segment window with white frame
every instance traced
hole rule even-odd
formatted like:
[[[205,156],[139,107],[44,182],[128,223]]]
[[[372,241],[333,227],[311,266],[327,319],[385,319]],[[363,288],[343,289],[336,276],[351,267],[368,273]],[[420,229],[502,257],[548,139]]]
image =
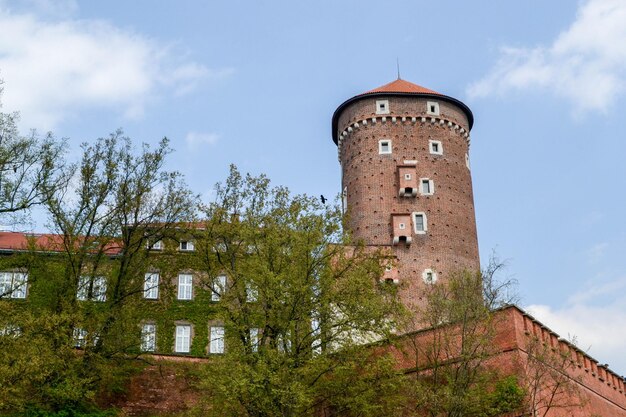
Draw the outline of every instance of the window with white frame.
[[[431,269],[425,269],[423,272],[422,277],[424,282],[428,284],[434,284],[437,280],[437,274]]]
[[[348,203],[348,195],[347,186],[343,188],[342,195],[342,213],[346,214]]]
[[[434,194],[434,184],[433,180],[426,178],[421,178],[420,181],[420,193],[423,195],[430,195]]]
[[[226,288],[226,276],[224,275],[220,275],[215,278],[213,282],[212,289],[211,300],[214,301],[220,301],[221,297],[224,293]]]
[[[74,328],[73,332],[74,346],[78,348],[84,348],[86,344],[87,332],[85,329],[79,328]]]
[[[178,274],[178,300],[191,300],[193,291],[193,276],[190,274]]]
[[[0,298],[26,299],[27,289],[28,274],[21,272],[13,272],[8,271],[4,272],[0,272]]]
[[[80,276],[79,279],[77,291],[77,300],[84,301],[88,300],[102,302],[106,301],[107,282],[105,276]]]
[[[252,283],[248,282],[247,284],[246,282],[246,301],[249,302],[256,302],[258,299],[258,288]]]
[[[390,112],[389,105],[389,101],[387,100],[376,100],[376,114],[389,114]]]
[[[432,101],[428,101],[427,104],[427,114],[432,115],[440,115],[440,111],[439,104],[440,103]]]
[[[149,241],[147,245],[148,249],[153,250],[162,250],[163,248],[163,244],[162,240],[157,240],[155,241]]]
[[[443,149],[441,141],[433,140],[429,140],[429,150],[431,154],[440,155],[444,154],[443,153]]]
[[[156,352],[156,325],[153,323],[147,323],[143,324],[141,334],[141,350],[145,352]]]
[[[260,328],[250,328],[250,344],[251,350],[254,352],[258,352]]]
[[[400,223],[399,222],[398,227],[400,230],[404,230],[406,227],[405,223]]]
[[[0,337],[4,336],[11,337],[17,337],[21,335],[22,331],[20,327],[18,326],[9,324],[1,328],[0,329]]]
[[[209,353],[214,354],[224,354],[224,327],[220,326],[212,326],[210,329],[210,334]]]
[[[159,273],[155,272],[150,272],[145,274],[144,287],[144,298],[149,299],[158,299],[159,295],[159,277],[160,279]]]
[[[175,352],[180,353],[190,353],[191,333],[191,325],[177,325],[176,329]]]
[[[189,240],[185,240],[187,241],[180,241],[179,246],[179,250],[182,251],[194,251],[195,249],[194,242]]]
[[[427,223],[426,214],[422,212],[417,212],[413,213],[413,218],[414,230],[416,234],[425,234],[427,230]]]
[[[379,154],[391,154],[392,152],[392,144],[391,140],[385,139],[381,140],[379,140]]]
[[[465,160],[466,166],[469,170],[470,168],[470,161],[469,156],[466,152],[465,156]]]

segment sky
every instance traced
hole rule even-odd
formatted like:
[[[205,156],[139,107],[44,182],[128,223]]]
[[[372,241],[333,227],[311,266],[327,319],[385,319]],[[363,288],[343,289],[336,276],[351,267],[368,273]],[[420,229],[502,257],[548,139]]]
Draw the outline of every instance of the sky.
[[[4,80],[2,111],[21,111],[20,127],[25,132],[32,128],[70,140],[69,158],[80,155],[79,143],[92,141],[120,128],[137,143],[155,144],[166,135],[175,151],[167,166],[184,174],[190,187],[210,201],[214,184],[225,179],[231,162],[246,172],[267,174],[274,184],[286,185],[294,192],[335,197],[340,191],[340,170],[330,128],[333,111],[347,98],[395,80],[399,60],[401,78],[464,101],[474,112],[475,124],[471,134],[471,161],[479,240],[483,265],[494,251],[507,265],[505,275],[518,281],[521,305],[562,337],[576,337],[578,346],[618,373],[626,375],[626,165],[626,132],[622,124],[626,111],[626,0],[436,1],[296,0],[158,1],[0,0],[0,79]]]

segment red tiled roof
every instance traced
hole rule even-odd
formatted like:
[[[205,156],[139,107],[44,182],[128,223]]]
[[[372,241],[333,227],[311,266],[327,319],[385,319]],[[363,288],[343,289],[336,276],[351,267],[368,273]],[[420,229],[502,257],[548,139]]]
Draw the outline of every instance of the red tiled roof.
[[[437,92],[418,85],[401,79],[397,79],[389,83],[377,88],[367,91],[361,95],[365,95],[375,93],[411,93],[426,94],[443,95]]]
[[[338,125],[339,117],[345,108],[353,102],[371,97],[383,97],[387,95],[392,96],[410,96],[412,95],[425,97],[436,96],[438,100],[446,101],[460,108],[466,114],[470,131],[473,126],[473,115],[470,109],[462,102],[452,97],[401,79],[398,79],[379,87],[357,95],[347,100],[338,107],[333,114],[331,126],[333,143],[338,144]]]
[[[0,251],[24,251],[32,248],[39,251],[60,252],[64,250],[63,241],[63,236],[56,234],[43,234],[33,233],[11,232],[0,232]],[[114,255],[119,253],[121,248],[113,242],[109,242],[104,248],[104,252],[108,255]],[[95,241],[93,245],[98,245]]]

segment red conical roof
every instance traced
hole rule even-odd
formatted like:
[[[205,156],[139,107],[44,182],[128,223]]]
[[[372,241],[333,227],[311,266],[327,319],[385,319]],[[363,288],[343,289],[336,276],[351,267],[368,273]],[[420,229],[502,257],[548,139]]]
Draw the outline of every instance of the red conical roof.
[[[418,85],[401,79],[398,79],[382,86],[363,93],[363,95],[367,94],[378,93],[410,93],[443,95],[437,92]]]
[[[332,123],[332,137],[335,144],[338,144],[338,135],[337,126],[339,118],[344,109],[352,103],[369,98],[376,97],[403,96],[424,97],[437,97],[437,100],[441,100],[446,101],[460,108],[466,115],[468,120],[469,130],[473,125],[473,116],[471,110],[462,102],[454,98],[437,92],[401,79],[397,79],[380,87],[376,88],[355,96],[347,100],[338,107],[333,114]]]

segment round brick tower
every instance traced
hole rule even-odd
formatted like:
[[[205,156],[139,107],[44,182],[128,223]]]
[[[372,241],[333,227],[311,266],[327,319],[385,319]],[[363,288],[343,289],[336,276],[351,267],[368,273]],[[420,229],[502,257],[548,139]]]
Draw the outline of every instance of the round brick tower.
[[[333,115],[332,128],[333,141],[337,144],[342,173],[342,184],[344,208],[349,214],[349,226],[355,239],[362,239],[368,246],[389,247],[397,266],[385,272],[385,278],[401,284],[401,296],[406,305],[421,304],[425,287],[435,281],[445,281],[450,273],[464,269],[478,270],[479,258],[469,158],[469,133],[473,123],[473,116],[469,108],[458,100],[403,80],[399,79],[383,86],[351,98],[339,106]]]

